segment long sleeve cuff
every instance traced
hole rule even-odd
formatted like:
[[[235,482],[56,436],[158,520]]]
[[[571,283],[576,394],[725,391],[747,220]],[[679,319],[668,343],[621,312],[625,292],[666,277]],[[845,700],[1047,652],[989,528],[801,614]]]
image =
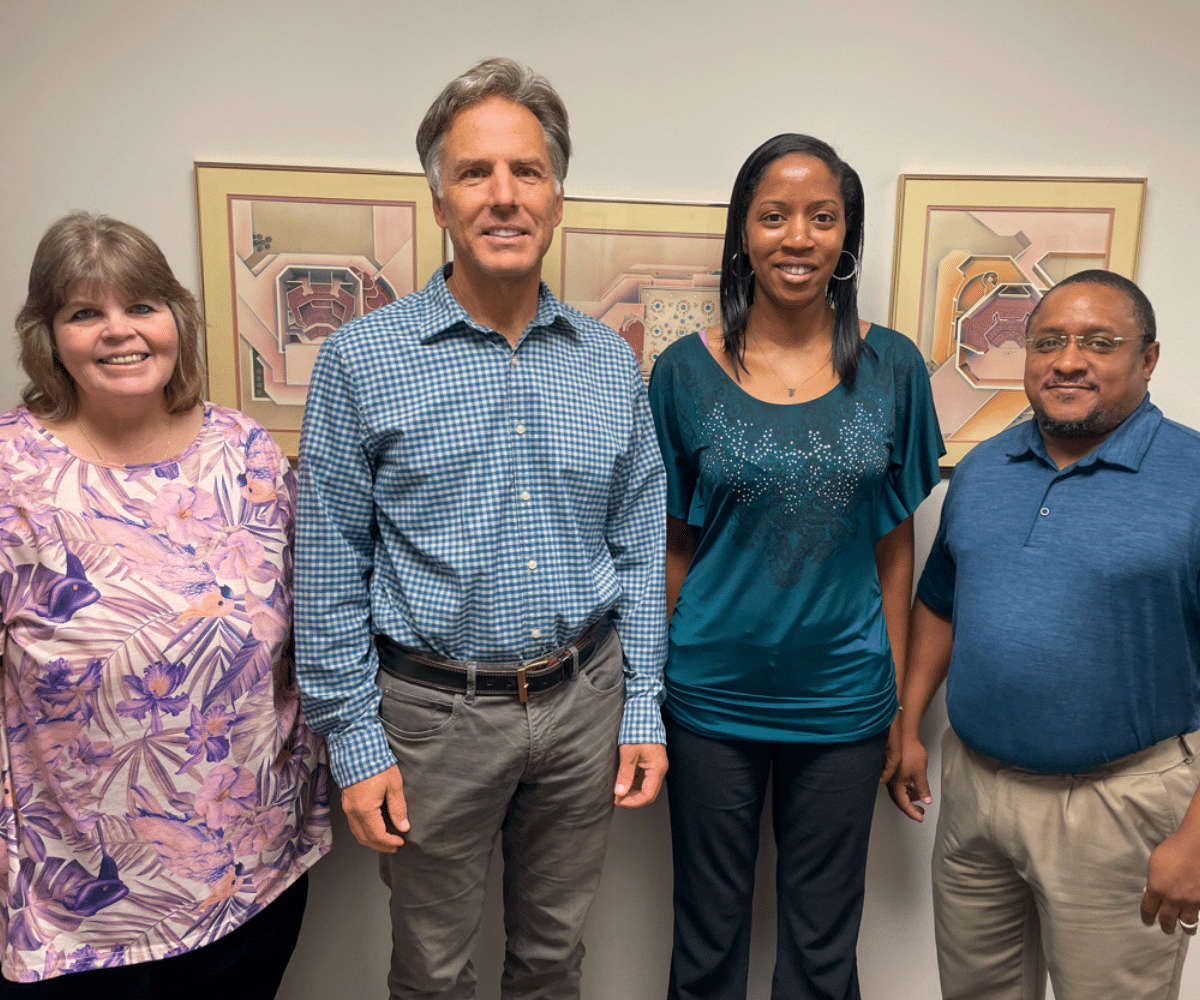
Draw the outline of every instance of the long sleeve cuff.
[[[666,743],[665,731],[658,699],[652,691],[630,696],[626,702],[618,740],[620,744]]]
[[[397,763],[396,759],[389,746],[385,732],[377,719],[369,719],[327,737],[332,775],[340,788],[344,788],[382,772]]]

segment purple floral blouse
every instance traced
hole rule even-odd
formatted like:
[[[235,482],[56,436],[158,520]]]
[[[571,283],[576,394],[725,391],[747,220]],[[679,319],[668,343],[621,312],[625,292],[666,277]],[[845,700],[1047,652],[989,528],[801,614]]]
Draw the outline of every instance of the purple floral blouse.
[[[198,437],[177,460],[117,469],[79,459],[22,407],[0,416],[0,607],[2,611],[4,724],[0,736],[3,795],[0,818],[8,855],[0,890],[4,977],[21,982],[168,957],[211,943],[258,913],[329,849],[328,772],[323,743],[300,720],[290,649],[294,478],[278,447],[260,426],[238,412],[210,405]]]

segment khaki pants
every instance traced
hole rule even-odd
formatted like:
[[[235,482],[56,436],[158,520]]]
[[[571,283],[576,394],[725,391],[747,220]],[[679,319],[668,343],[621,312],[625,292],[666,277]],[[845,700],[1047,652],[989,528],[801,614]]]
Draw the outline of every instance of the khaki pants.
[[[475,976],[470,959],[483,909],[485,878],[498,832],[504,856],[504,904],[507,944],[501,988],[503,1000],[578,1000],[583,954],[582,929],[601,875],[613,805],[618,733],[624,706],[623,654],[615,628],[570,683],[522,703],[516,697],[449,694],[421,687],[380,672],[376,680],[384,694],[379,713],[403,777],[411,829],[397,853],[380,855],[381,875],[391,891],[393,950],[389,983],[391,1000],[469,1000],[475,996]]]
[[[1041,1000],[1048,971],[1056,1000],[1172,1000],[1178,996],[1188,936],[1142,925],[1139,912],[1151,851],[1177,828],[1200,781],[1200,734],[1174,738],[1086,774],[1047,776],[1007,767],[964,746],[951,729],[943,738],[943,774],[933,865],[935,927],[942,989],[945,1000]]]

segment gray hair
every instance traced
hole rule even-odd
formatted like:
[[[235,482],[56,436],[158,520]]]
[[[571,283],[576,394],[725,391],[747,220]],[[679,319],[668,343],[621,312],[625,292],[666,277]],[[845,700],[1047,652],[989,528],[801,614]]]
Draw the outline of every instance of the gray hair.
[[[431,188],[440,197],[442,193],[442,157],[444,137],[457,113],[490,97],[500,97],[525,108],[535,116],[542,125],[551,160],[557,192],[561,193],[571,152],[568,115],[562,100],[546,78],[509,58],[490,58],[479,63],[449,83],[428,110],[418,130],[416,144],[419,158]]]

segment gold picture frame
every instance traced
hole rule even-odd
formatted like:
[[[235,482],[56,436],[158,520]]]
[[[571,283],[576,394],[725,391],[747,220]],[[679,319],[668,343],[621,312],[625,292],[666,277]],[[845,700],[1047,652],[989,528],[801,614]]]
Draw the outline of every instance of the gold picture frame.
[[[263,424],[289,456],[297,455],[309,374],[321,342],[340,324],[420,288],[443,261],[442,233],[433,216],[430,191],[424,175],[384,171],[198,162],[194,164],[210,401],[243,411]]]
[[[542,265],[542,278],[558,298],[602,321],[621,334],[635,351],[647,381],[656,358],[670,342],[688,333],[719,325],[719,276],[727,210],[724,204],[567,197],[564,202],[562,223]]]
[[[889,325],[916,341],[928,365],[947,452],[942,466],[954,466],[976,444],[1026,416],[1028,405],[1022,386],[1025,319],[1041,295],[1066,275],[1095,266],[1136,279],[1146,184],[1145,178],[1082,178],[903,175],[899,177]]]

